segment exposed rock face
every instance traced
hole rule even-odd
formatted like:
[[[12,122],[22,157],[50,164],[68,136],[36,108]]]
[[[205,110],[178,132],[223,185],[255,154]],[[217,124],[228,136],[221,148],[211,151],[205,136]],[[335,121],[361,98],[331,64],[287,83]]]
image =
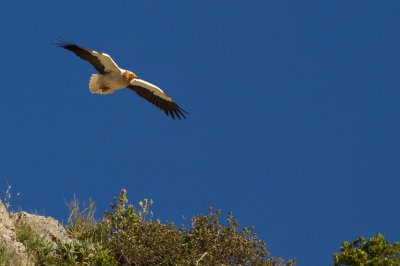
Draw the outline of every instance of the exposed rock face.
[[[56,220],[50,217],[46,217],[27,213],[25,212],[13,213],[9,213],[3,204],[0,199],[0,245],[7,248],[6,255],[11,265],[26,265],[28,266],[35,265],[35,259],[33,255],[29,255],[26,248],[23,243],[19,242],[18,243],[15,225],[21,223],[28,226],[36,234],[50,242],[56,246],[56,241],[68,242],[72,241],[68,236],[68,234],[64,227]]]
[[[15,228],[12,220],[10,216],[2,202],[0,200],[0,245],[7,247],[7,257],[12,258],[11,265],[34,265],[34,260],[32,256],[29,256],[24,245],[17,241]]]
[[[10,213],[10,216],[14,223],[26,223],[35,233],[41,237],[44,237],[47,241],[52,242],[55,246],[57,241],[67,242],[71,241],[65,228],[56,220],[54,218],[31,214],[22,211],[18,213]]]

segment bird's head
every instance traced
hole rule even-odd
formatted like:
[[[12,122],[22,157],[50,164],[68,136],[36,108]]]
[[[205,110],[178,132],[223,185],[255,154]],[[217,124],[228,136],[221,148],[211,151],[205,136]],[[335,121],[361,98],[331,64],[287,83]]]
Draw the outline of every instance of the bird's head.
[[[134,79],[135,78],[137,78],[137,75],[132,72],[129,72],[129,79],[130,81]]]

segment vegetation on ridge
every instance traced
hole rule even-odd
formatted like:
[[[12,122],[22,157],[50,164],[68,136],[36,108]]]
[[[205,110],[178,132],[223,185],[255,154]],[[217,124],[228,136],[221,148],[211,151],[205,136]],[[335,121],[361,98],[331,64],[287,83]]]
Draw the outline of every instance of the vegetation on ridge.
[[[29,227],[22,223],[16,225],[18,241],[24,243],[30,253],[35,257],[37,264],[42,265],[169,265],[293,265],[295,260],[285,262],[281,257],[270,257],[264,241],[260,240],[254,232],[254,227],[240,229],[238,221],[229,213],[225,223],[219,221],[221,212],[210,207],[207,215],[200,214],[192,218],[190,228],[176,227],[172,222],[162,223],[158,220],[153,220],[153,214],[150,209],[153,203],[150,199],[139,202],[140,208],[136,209],[132,204],[129,204],[124,188],[111,204],[112,212],[104,212],[104,218],[97,222],[94,217],[95,207],[93,202],[89,202],[88,206],[80,211],[79,201],[75,199],[69,204],[70,214],[66,228],[72,238],[71,242],[58,242],[54,245],[34,233]]]
[[[259,240],[252,227],[239,229],[239,225],[230,212],[225,223],[219,223],[220,211],[215,211],[210,206],[208,215],[200,214],[192,218],[191,228],[177,227],[171,222],[163,224],[158,220],[153,220],[153,214],[150,210],[153,202],[146,199],[139,203],[139,209],[128,203],[126,195],[124,188],[111,205],[112,211],[105,213],[100,222],[94,218],[95,205],[92,201],[81,211],[79,202],[76,198],[69,204],[70,214],[66,228],[71,237],[71,241],[65,242],[50,242],[40,236],[25,222],[20,221],[15,224],[18,241],[24,243],[28,251],[34,258],[37,265],[162,265],[166,264],[183,265],[290,265],[294,264],[296,260],[290,260],[285,263],[281,257],[269,257],[270,253],[266,249],[265,241]],[[333,254],[334,265],[400,265],[400,243],[390,244],[380,233],[366,241],[363,237],[349,243],[344,241],[340,248],[341,254]],[[0,265],[9,265],[14,259],[8,255],[6,246],[0,245]]]

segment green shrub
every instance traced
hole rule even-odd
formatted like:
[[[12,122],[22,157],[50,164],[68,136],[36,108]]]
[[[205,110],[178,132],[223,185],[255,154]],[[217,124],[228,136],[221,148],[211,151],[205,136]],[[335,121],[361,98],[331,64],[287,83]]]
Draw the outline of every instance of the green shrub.
[[[158,220],[152,221],[153,214],[150,210],[153,202],[146,199],[139,203],[141,209],[137,210],[133,205],[127,204],[126,191],[122,190],[119,196],[114,198],[114,202],[111,206],[113,212],[106,212],[99,228],[104,235],[101,239],[106,239],[104,245],[109,249],[120,264],[139,265],[169,264],[190,265],[215,265],[219,264],[242,265],[279,265],[284,263],[283,258],[268,258],[269,254],[263,241],[258,239],[253,227],[240,229],[238,221],[233,219],[231,212],[226,221],[226,225],[219,222],[220,211],[214,211],[210,206],[209,214],[205,216],[200,214],[192,219],[192,226],[188,229],[183,227],[178,228],[171,222],[163,224]],[[291,264],[295,261],[290,261],[286,264]]]
[[[340,248],[341,254],[333,254],[334,261],[334,265],[400,265],[400,243],[397,242],[391,245],[381,234],[377,234],[376,236],[371,238],[367,241],[362,237],[360,237],[356,240],[350,243],[344,241]]]
[[[110,255],[110,251],[95,243],[88,241],[57,242],[55,246],[43,238],[36,236],[26,244],[29,252],[35,256],[36,260],[39,265],[111,265],[117,265],[117,262]]]

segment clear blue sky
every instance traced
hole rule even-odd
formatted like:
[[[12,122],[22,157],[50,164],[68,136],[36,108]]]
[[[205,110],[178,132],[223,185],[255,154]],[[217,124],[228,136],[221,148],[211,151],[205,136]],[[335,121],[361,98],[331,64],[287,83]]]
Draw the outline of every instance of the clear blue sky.
[[[370,237],[380,232],[391,242],[400,241],[399,213],[400,87],[399,71],[400,53],[400,3],[396,1],[307,1],[131,1],[83,1],[2,1],[0,8],[1,89],[0,106],[0,177],[4,192],[6,179],[21,196],[14,198],[14,206],[65,220],[68,216],[64,201],[76,196],[83,201],[91,197],[97,202],[99,217],[122,187],[127,189],[129,200],[136,202],[146,197],[154,200],[154,213],[157,218],[182,224],[182,215],[189,218],[201,212],[206,214],[208,206],[232,212],[244,226],[253,225],[273,255],[289,259],[297,256],[299,265],[328,265],[343,241],[355,240],[359,235]],[[122,90],[110,95],[94,95],[89,92],[88,84],[93,66],[51,43],[59,35],[82,46],[109,53],[120,66],[133,71],[143,79],[158,85],[192,115],[188,120],[174,121],[130,90]]]

